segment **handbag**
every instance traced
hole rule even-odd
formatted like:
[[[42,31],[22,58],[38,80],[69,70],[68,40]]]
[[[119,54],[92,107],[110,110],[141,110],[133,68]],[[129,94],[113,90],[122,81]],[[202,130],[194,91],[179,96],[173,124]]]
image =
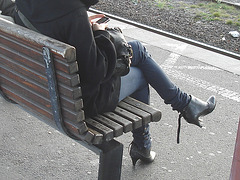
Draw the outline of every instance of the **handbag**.
[[[128,74],[130,70],[131,59],[133,54],[132,48],[131,45],[128,44],[123,34],[121,29],[119,27],[116,27],[112,28],[107,28],[106,31],[109,32],[110,36],[110,40],[112,41],[114,45],[116,50],[117,58],[115,67],[114,72],[115,75],[124,76]]]

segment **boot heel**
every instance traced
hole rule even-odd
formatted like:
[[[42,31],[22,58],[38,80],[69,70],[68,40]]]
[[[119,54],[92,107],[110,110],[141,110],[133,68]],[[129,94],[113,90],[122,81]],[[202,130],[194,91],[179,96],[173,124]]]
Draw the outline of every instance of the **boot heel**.
[[[216,103],[215,96],[212,96],[205,102],[193,96],[191,96],[191,98],[190,102],[184,109],[182,113],[181,113],[185,120],[189,123],[194,124],[200,127],[201,127],[199,120],[199,118],[206,115],[210,113],[215,109]]]
[[[132,160],[133,166],[135,166],[137,161],[140,159],[142,161],[146,163],[150,163],[154,161],[156,154],[155,152],[144,148],[143,149],[139,149],[136,144],[132,143],[131,146],[130,152],[130,156]]]
[[[191,99],[189,103],[183,110],[179,115],[178,122],[178,128],[177,139],[177,143],[179,143],[180,129],[181,124],[181,120],[182,116],[188,123],[194,124],[200,127],[202,127],[201,123],[200,125],[201,120],[199,118],[208,114],[212,112],[215,108],[216,104],[216,100],[215,96],[212,96],[205,102],[193,96],[191,96]]]
[[[131,157],[133,166],[135,166],[137,161],[141,158],[137,157]]]

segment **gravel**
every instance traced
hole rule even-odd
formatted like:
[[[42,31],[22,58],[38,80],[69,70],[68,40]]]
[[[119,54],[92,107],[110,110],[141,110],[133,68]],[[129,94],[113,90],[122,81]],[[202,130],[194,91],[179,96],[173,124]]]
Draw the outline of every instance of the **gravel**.
[[[192,5],[202,3],[208,3],[213,1],[205,0],[168,0],[166,4],[171,5],[172,8],[159,8],[153,4],[156,0],[102,0],[96,5],[92,8],[99,10],[134,21],[162,30],[204,43],[213,46],[229,51],[240,54],[240,37],[236,38],[229,34],[229,32],[234,31],[240,31],[238,26],[228,25],[222,21],[210,21],[202,19],[196,18],[196,9],[192,8],[179,8],[179,2],[183,2]]]

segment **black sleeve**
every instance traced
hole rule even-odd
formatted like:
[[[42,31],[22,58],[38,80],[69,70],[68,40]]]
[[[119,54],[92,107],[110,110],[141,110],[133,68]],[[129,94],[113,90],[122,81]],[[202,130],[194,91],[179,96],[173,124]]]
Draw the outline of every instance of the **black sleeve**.
[[[106,65],[105,70],[104,81],[107,81],[113,74],[114,69],[115,67],[117,55],[116,52],[115,47],[111,40],[110,41],[110,36],[108,32],[106,31],[102,31],[98,30],[100,31],[95,31],[94,34],[95,40],[99,53],[101,53],[105,58],[106,63],[104,64]]]
[[[93,5],[94,5],[100,1],[98,0],[81,0],[81,2],[82,2],[88,7],[92,6]]]
[[[9,16],[13,17],[15,7],[15,3],[10,0],[0,0],[0,10],[3,12],[0,14]]]
[[[90,85],[95,86],[99,85],[107,80],[112,76],[116,61],[116,53],[115,48],[113,44],[109,38],[110,36],[107,31],[97,31],[93,34],[88,18],[87,14],[77,17],[73,24],[72,22],[65,26],[69,29],[66,31],[67,42],[75,47],[76,47],[77,58],[81,80],[82,83]]]

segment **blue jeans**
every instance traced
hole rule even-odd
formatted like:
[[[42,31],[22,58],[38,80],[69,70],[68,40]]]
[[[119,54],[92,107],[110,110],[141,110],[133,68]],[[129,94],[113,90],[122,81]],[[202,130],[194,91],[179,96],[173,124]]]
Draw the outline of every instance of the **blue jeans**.
[[[176,111],[181,112],[185,106],[186,106],[190,100],[190,96],[182,91],[176,86],[175,86],[163,71],[159,65],[153,60],[151,56],[147,51],[145,47],[138,41],[132,41],[128,43],[132,46],[133,52],[133,56],[130,71],[128,75],[121,77],[121,85],[119,101],[123,99],[128,96],[130,96],[147,104],[149,104],[149,84],[153,87],[159,95],[164,101],[165,104],[170,104],[173,110],[178,110]],[[151,140],[149,130],[149,123],[144,127],[140,128],[133,131],[133,142],[137,144],[139,148],[151,148]]]

